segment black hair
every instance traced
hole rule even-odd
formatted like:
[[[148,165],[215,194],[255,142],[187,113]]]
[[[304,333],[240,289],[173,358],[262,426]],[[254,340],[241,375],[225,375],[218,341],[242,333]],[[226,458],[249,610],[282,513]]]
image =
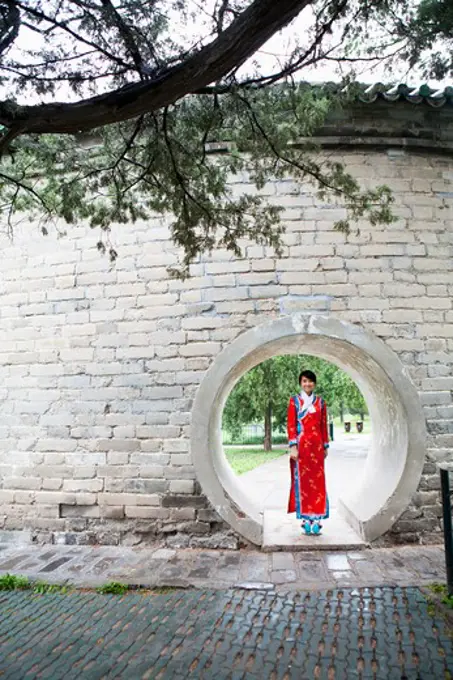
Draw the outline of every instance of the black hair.
[[[300,373],[299,378],[299,386],[301,383],[301,381],[303,377],[304,377],[313,382],[316,384],[317,382],[316,374],[313,372],[309,370],[305,370]]]

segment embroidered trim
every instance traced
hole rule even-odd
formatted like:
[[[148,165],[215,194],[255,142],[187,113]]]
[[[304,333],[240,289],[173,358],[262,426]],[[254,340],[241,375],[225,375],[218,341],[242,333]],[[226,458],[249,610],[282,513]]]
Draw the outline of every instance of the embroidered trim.
[[[301,514],[299,513],[296,515],[297,519],[306,519],[316,521],[314,520],[319,520],[328,519],[330,514],[329,499],[327,493],[326,496],[326,510],[325,514],[319,515],[313,515]]]
[[[298,461],[295,461],[294,468],[294,486],[296,506],[296,515],[297,519],[302,519],[301,510],[301,496],[300,479]]]
[[[309,409],[303,409],[303,405],[299,395],[294,395],[293,399],[296,409],[297,430],[298,438],[298,443],[303,435],[304,429],[303,424],[303,420],[309,412]],[[315,395],[311,406],[315,407],[317,403],[320,398]]]

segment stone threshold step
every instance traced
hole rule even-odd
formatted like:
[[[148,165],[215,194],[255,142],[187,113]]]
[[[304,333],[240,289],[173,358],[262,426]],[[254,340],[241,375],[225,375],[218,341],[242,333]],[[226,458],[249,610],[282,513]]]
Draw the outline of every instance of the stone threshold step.
[[[301,522],[295,518],[295,515],[289,515],[279,510],[265,510],[263,514],[263,541],[262,552],[283,551],[319,551],[323,550],[334,551],[340,551],[361,550],[367,548],[368,544],[353,530],[341,516],[333,511],[333,516],[324,522],[322,534],[318,536],[305,535],[301,527]]]

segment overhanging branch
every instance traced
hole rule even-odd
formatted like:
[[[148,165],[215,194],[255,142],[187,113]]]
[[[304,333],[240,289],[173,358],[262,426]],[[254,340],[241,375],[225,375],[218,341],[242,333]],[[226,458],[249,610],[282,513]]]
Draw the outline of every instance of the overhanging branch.
[[[30,106],[20,106],[8,101],[0,103],[0,123],[10,129],[20,128],[24,133],[62,133],[71,134],[130,119],[168,106],[184,96],[199,90],[220,79],[242,64],[260,48],[269,38],[295,18],[313,0],[254,0],[250,6],[245,10],[211,43],[190,57],[151,80],[133,84],[111,92],[75,103],[60,103]]]

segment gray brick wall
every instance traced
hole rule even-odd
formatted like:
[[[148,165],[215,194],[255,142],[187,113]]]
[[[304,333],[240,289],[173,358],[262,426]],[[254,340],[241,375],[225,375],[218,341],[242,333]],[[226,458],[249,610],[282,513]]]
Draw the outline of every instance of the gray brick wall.
[[[0,261],[0,473],[0,529],[31,529],[39,541],[134,543],[161,536],[171,545],[206,545],[207,535],[218,545],[220,531],[237,543],[200,493],[189,453],[191,409],[195,392],[207,368],[225,345],[247,329],[275,317],[303,309],[327,311],[349,322],[364,324],[398,354],[418,390],[426,415],[428,446],[423,479],[410,507],[394,527],[393,539],[435,541],[441,533],[437,462],[453,460],[453,297],[453,226],[453,160],[431,154],[351,151],[339,157],[366,186],[388,183],[395,193],[398,221],[387,227],[372,227],[364,219],[348,237],[333,230],[334,221],[343,216],[343,209],[318,203],[309,184],[296,193],[291,181],[265,187],[270,200],[283,202],[286,231],[284,253],[279,259],[270,248],[243,242],[245,258],[238,261],[220,249],[193,266],[191,279],[183,282],[169,278],[165,266],[176,263],[177,255],[163,218],[112,230],[111,239],[120,256],[113,265],[95,248],[99,235],[83,228],[69,228],[66,236],[58,239],[56,231],[43,238],[31,224],[16,233],[13,243],[3,237]],[[247,189],[245,177],[233,184],[236,191]]]

